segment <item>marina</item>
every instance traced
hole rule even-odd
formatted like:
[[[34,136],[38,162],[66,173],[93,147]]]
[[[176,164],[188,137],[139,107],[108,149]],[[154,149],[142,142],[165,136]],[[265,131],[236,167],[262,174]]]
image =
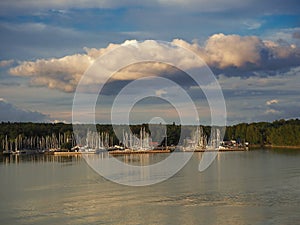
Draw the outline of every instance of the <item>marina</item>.
[[[41,1],[27,0],[0,0],[1,49],[0,56],[0,225],[223,225],[300,225],[300,12],[299,1],[249,1],[176,1],[56,0]]]
[[[178,143],[178,145],[167,145],[168,136],[164,132],[160,138],[159,136],[160,141],[153,141],[151,135],[147,132],[145,127],[141,126],[138,134],[134,134],[123,130],[121,140],[117,146],[114,141],[113,137],[107,132],[99,132],[87,130],[86,135],[81,137],[76,136],[72,133],[55,134],[38,137],[24,137],[20,135],[13,139],[9,139],[7,135],[5,137],[2,141],[3,156],[29,154],[43,154],[66,155],[93,154],[98,154],[102,152],[108,152],[113,155],[120,154],[144,154],[165,153],[169,153],[174,151],[189,152],[220,151],[244,151],[248,149],[249,142],[240,143],[235,140],[225,141],[221,140],[221,132],[219,128],[212,128],[210,136],[205,133],[202,126],[195,127],[191,132],[190,137],[185,137],[182,143]]]

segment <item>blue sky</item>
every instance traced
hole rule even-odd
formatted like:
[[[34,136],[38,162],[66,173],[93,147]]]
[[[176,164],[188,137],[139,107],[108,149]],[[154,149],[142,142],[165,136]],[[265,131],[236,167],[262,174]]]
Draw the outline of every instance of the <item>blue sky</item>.
[[[58,1],[2,0],[0,4],[0,110],[0,120],[23,121],[71,121],[73,96],[79,79],[95,57],[94,52],[97,56],[108,49],[110,44],[119,45],[128,40],[136,40],[141,41],[150,39],[181,43],[202,56],[217,78],[223,91],[227,107],[228,124],[232,124],[241,122],[268,121],[283,118],[298,118],[300,109],[300,18],[298,1],[263,1],[253,0],[243,1],[231,0],[227,1],[191,0],[124,1],[115,0],[109,1]],[[207,106],[201,94],[195,94],[191,84],[179,79],[180,85],[186,87],[187,91],[199,105]],[[145,114],[145,108],[156,109],[157,104],[165,108],[164,115],[169,111],[165,103],[149,101],[139,108]],[[201,121],[206,124],[209,120],[208,111],[203,109],[201,113]],[[106,108],[114,98],[113,94],[104,94]],[[122,82],[117,81],[110,83],[110,89],[118,89]],[[108,118],[101,117],[98,122],[109,122]],[[169,116],[168,122],[176,120],[176,117]]]

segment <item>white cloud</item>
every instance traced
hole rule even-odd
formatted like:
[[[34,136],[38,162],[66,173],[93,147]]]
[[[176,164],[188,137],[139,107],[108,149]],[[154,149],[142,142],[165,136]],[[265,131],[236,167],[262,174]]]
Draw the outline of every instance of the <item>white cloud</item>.
[[[224,35],[223,33],[213,35],[207,39],[204,47],[200,46],[196,43],[191,44],[181,40],[173,40],[174,43],[192,50],[198,54],[210,66],[216,67],[220,69],[224,69],[228,67],[247,67],[259,69],[265,69],[277,63],[279,67],[284,62],[284,66],[289,66],[289,64],[299,64],[300,56],[300,48],[294,45],[282,45],[273,41],[264,41],[255,36]],[[278,61],[278,60],[282,60],[283,62]]]
[[[249,30],[254,30],[260,28],[262,26],[262,22],[253,20],[248,20],[244,22],[244,24],[247,28]]]
[[[266,101],[266,105],[278,104],[279,100],[277,99],[274,99]]]
[[[162,89],[159,90],[157,90],[156,89],[155,94],[157,97],[161,97],[166,94],[168,93],[164,90]]]
[[[262,41],[257,37],[252,36],[242,37],[238,35],[232,35],[216,34],[209,38],[205,47],[206,53],[208,54],[209,64],[218,66],[216,67],[224,68],[230,66],[234,66],[239,67],[243,66],[247,63],[259,64],[261,57],[259,50],[264,47]]]
[[[14,62],[14,60],[12,59],[10,60],[4,60],[0,61],[0,67],[6,67],[11,66]]]
[[[183,40],[175,39],[172,43],[183,47],[189,49],[197,54],[211,67],[226,71],[226,68],[234,67],[244,70],[268,70],[284,68],[299,65],[300,55],[300,49],[296,46],[283,46],[278,43],[271,41],[264,41],[254,36],[247,36],[216,34],[208,38],[204,46],[194,43],[189,43]],[[86,54],[77,54],[66,56],[61,58],[39,59],[35,61],[27,61],[21,62],[19,66],[11,68],[9,71],[11,75],[18,76],[25,76],[30,77],[32,84],[36,85],[45,86],[52,89],[58,89],[67,92],[73,92],[83,74],[86,70],[97,58],[122,45],[137,43],[135,40],[127,41],[121,44],[110,44],[105,48],[85,48]],[[149,58],[150,55],[158,63],[146,63],[129,66],[114,74],[114,80],[131,80],[151,75],[154,76],[159,76],[165,73],[172,74],[175,70],[165,64],[159,62],[165,59],[171,59],[176,64],[188,69],[199,66],[196,59],[190,57],[186,57],[185,52],[179,48],[170,50],[160,45],[155,41],[144,41],[139,45],[140,49],[139,58]],[[102,66],[109,71],[110,68],[114,68],[127,57],[131,57],[130,46],[128,49],[121,52],[121,57],[107,60]],[[86,81],[86,85],[103,83],[106,80],[99,73],[97,76]],[[268,79],[261,78],[256,85],[260,86],[267,82],[271,81]]]
[[[66,56],[61,58],[43,59],[39,59],[34,62],[30,61],[26,61],[22,62],[19,66],[12,68],[9,71],[11,75],[20,76],[25,76],[32,77],[32,83],[36,85],[46,86],[52,89],[57,89],[62,90],[66,92],[71,92],[73,91],[85,70],[93,63],[93,59],[88,55],[78,54],[74,54],[76,55]]]
[[[265,112],[265,114],[281,114],[281,112],[277,110],[273,109],[267,109]]]
[[[133,40],[131,41],[126,41],[122,44],[111,44],[106,48],[94,49],[96,48],[85,48],[86,54],[78,54],[66,56],[61,58],[39,59],[35,61],[27,61],[21,62],[19,66],[10,69],[9,74],[16,76],[21,76],[30,77],[32,84],[37,85],[45,86],[52,89],[58,89],[66,92],[70,92],[74,91],[80,79],[88,67],[92,65],[96,58],[103,55],[119,46],[129,46],[128,49],[121,49],[121,56],[111,58],[103,62],[102,68],[111,73],[116,72],[111,70],[111,68],[115,68],[123,59],[130,56],[130,46],[127,44],[138,43]],[[156,76],[164,72],[174,70],[170,66],[159,62],[167,58],[171,57],[176,64],[186,68],[194,67],[197,62],[194,58],[189,58],[185,57],[185,51],[179,48],[175,49],[170,52],[167,47],[163,47],[155,41],[144,41],[139,45],[140,49],[140,59],[151,57],[158,62],[154,62],[132,65],[121,70],[123,71],[117,71],[114,75],[113,79],[118,80],[130,80],[148,76]],[[86,81],[85,85],[103,83],[106,79],[97,73],[97,77],[92,77]]]
[[[50,122],[53,123],[65,123],[66,124],[71,122],[64,120],[54,120]]]

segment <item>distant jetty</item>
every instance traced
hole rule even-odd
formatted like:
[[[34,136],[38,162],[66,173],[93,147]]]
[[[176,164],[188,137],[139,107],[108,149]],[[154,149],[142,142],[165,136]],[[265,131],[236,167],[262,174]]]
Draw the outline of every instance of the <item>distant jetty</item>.
[[[127,149],[125,150],[119,150],[109,151],[109,154],[116,155],[137,154],[146,154],[163,153],[169,153],[172,151],[168,149],[164,150],[158,150],[160,149],[154,150],[133,150]]]
[[[52,155],[64,156],[79,155],[81,155],[81,152],[75,152],[61,151],[57,151],[52,153],[54,154]]]

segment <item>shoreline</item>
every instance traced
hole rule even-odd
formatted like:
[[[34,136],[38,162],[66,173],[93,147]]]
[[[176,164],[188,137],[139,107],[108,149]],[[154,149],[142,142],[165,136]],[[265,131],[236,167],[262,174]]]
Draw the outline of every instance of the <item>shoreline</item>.
[[[255,145],[250,145],[248,149],[246,148],[241,148],[223,149],[213,150],[209,149],[205,150],[205,149],[190,151],[177,151],[180,152],[236,152],[253,150],[258,149],[287,149],[291,150],[292,149],[296,150],[300,150],[300,146],[286,146],[284,145],[280,146],[272,145],[265,145],[261,146]],[[165,150],[159,149],[155,149],[157,150],[119,150],[107,151],[109,154],[114,155],[138,154],[147,154],[166,153],[172,153],[173,151],[169,149],[163,149]],[[42,154],[46,155],[67,156],[77,155],[88,154],[86,153],[78,152],[59,151],[56,151],[52,152],[45,152]],[[28,154],[15,154],[16,155],[25,155],[40,154],[42,153],[32,153]],[[0,152],[0,156],[1,155],[5,156],[6,154],[2,152]],[[96,154],[94,153],[88,153],[89,154]],[[177,152],[176,149],[175,152]]]
[[[52,154],[57,156],[61,156],[76,155],[81,155],[81,152],[70,152],[56,151],[58,152],[53,152]]]
[[[283,148],[292,149],[296,149],[300,150],[300,146],[288,146],[284,145],[280,146],[274,145],[265,145],[261,148],[276,148],[274,149]]]

